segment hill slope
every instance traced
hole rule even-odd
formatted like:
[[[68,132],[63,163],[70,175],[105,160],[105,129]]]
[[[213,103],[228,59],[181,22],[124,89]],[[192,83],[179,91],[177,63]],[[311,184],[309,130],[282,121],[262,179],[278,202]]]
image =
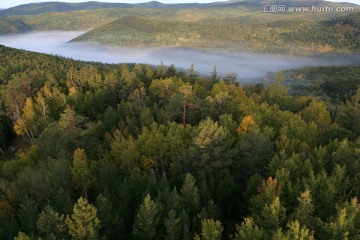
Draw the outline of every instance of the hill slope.
[[[26,4],[14,7],[1,11],[0,15],[4,16],[23,15],[33,15],[51,12],[64,12],[80,10],[90,10],[110,8],[121,8],[132,7],[132,4],[112,3],[89,2],[81,3],[76,3],[54,2],[46,2],[42,3],[36,3]]]
[[[21,5],[0,11],[0,16],[25,15],[33,15],[51,12],[65,12],[81,10],[94,10],[99,9],[122,8],[141,8],[164,9],[189,9],[198,8],[237,7],[256,6],[258,11],[265,4],[283,4],[289,6],[302,6],[311,5],[322,6],[324,3],[328,6],[332,6],[337,4],[321,0],[232,0],[228,1],[225,1],[209,3],[190,3],[168,4],[160,3],[162,2],[153,1],[136,4],[116,3],[105,3],[93,1],[89,2],[77,3],[53,2],[35,3]],[[342,3],[342,5],[350,5],[346,3]]]
[[[205,7],[209,7],[211,4],[199,4],[195,3],[183,4],[165,4],[155,1],[137,4],[117,3],[107,3],[91,1],[92,2],[77,3],[55,2],[34,3],[21,5],[4,10],[0,12],[0,15],[4,16],[23,15],[33,15],[51,12],[64,12],[82,10],[110,9],[111,8],[156,8],[163,9],[186,8]]]
[[[347,53],[360,51],[360,32],[358,22],[360,13],[356,13],[345,17],[340,17],[330,21],[317,21],[295,20],[290,21],[282,20],[268,22],[255,20],[246,22],[241,19],[206,19],[194,22],[176,21],[166,21],[142,17],[123,17],[111,23],[88,32],[73,41],[88,41],[99,42],[103,44],[125,46],[172,46],[196,48],[211,48],[243,50],[276,53],[310,54],[317,53]]]
[[[15,19],[17,18],[12,19],[5,17],[0,17],[0,35],[2,34],[17,33],[29,31],[31,30],[31,27],[30,27],[20,19]]]

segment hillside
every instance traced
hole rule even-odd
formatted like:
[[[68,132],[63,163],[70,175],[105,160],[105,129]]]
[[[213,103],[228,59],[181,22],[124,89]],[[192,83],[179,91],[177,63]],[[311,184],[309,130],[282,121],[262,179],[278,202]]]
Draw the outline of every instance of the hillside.
[[[193,9],[165,9],[143,8],[117,8],[113,9],[83,10],[64,12],[53,12],[34,15],[10,16],[7,18],[14,20],[20,19],[27,25],[35,31],[58,30],[80,30],[96,28],[112,22],[123,16],[145,16],[163,20],[174,19],[185,21],[196,21],[208,18],[220,18],[231,17],[233,18],[250,16],[253,12],[245,8],[243,9],[235,9],[230,8],[226,9],[222,8],[200,9],[197,8]],[[6,34],[5,29],[2,34]]]
[[[91,10],[109,8],[122,8],[133,7],[131,4],[113,3],[89,2],[81,3],[52,2],[46,2],[44,3],[36,3],[26,4],[6,9],[0,12],[0,15],[4,16],[25,15],[33,15],[51,12],[64,12],[82,10]]]
[[[238,7],[248,7],[250,6],[255,7],[259,10],[265,4],[283,4],[289,6],[320,6],[325,5],[330,6],[334,6],[337,4],[321,0],[250,0],[231,0],[229,1],[225,1],[209,3],[188,3],[166,4],[159,2],[153,1],[135,4],[115,3],[105,3],[93,1],[89,2],[77,3],[53,2],[35,3],[21,5],[0,11],[0,16],[27,15],[33,15],[51,12],[64,12],[84,10],[110,9],[113,8],[140,8],[163,9],[187,9],[204,8],[202,9],[225,7],[229,8]],[[347,6],[352,4],[342,3],[342,6]]]
[[[14,18],[13,19],[5,17],[0,17],[0,35],[5,34],[21,33],[32,30],[30,29],[32,28],[25,23],[24,23],[22,19]]]
[[[265,14],[261,12],[261,6],[266,2],[258,1],[238,1],[219,2],[215,2],[210,4],[163,4],[156,1],[139,4],[119,4],[94,2],[78,3],[79,4],[54,2],[23,5],[9,9],[0,12],[0,14],[7,15],[11,14],[13,16],[8,16],[9,20],[22,23],[22,27],[10,28],[6,27],[2,29],[0,34],[7,34],[17,32],[27,31],[31,29],[35,31],[58,30],[81,30],[94,29],[109,24],[121,17],[130,16],[148,17],[159,20],[169,21],[178,20],[176,21],[196,22],[207,19],[213,19],[224,20],[224,25],[231,17],[237,25],[237,19],[240,24],[251,22],[254,23],[248,27],[256,27],[257,22],[261,21],[266,22],[270,22],[282,20],[287,21],[293,21],[306,19],[315,21],[326,20],[339,16],[344,16],[344,13],[321,14],[316,13],[276,14]],[[294,4],[294,1],[292,1],[287,4]],[[316,4],[313,0],[309,2]]]
[[[38,54],[0,46],[0,239],[134,239],[159,240],[174,239],[227,240],[232,236],[236,239],[317,239],[322,240],[343,238],[356,239],[360,223],[359,184],[360,159],[359,152],[360,122],[359,89],[340,106],[309,96],[291,95],[282,83],[282,73],[276,74],[272,83],[242,87],[230,79],[221,79],[215,73],[208,77],[199,77],[193,69],[188,73],[176,71],[176,67],[125,64],[115,65],[82,62],[43,54]],[[342,71],[345,78],[354,70],[349,69]]]
[[[192,22],[177,20],[161,20],[145,17],[123,17],[109,24],[90,31],[72,41],[87,41],[98,42],[103,44],[121,46],[169,46],[211,49],[220,49],[253,51],[273,53],[302,54],[331,53],[343,53],[358,52],[360,49],[360,30],[358,26],[358,20],[360,13],[355,13],[344,17],[340,17],[330,20],[284,20],[261,21],[261,17],[251,19],[251,21],[243,21],[244,18],[214,19],[204,19]]]
[[[211,6],[211,4],[199,4],[195,3],[185,4],[165,4],[155,1],[141,3],[137,4],[115,3],[107,3],[91,1],[92,2],[77,3],[55,2],[36,3],[26,4],[10,8],[0,12],[0,15],[4,16],[23,15],[33,15],[51,12],[64,12],[84,10],[110,9],[115,8],[141,8],[164,9],[169,9],[192,8],[203,7],[205,8]],[[223,3],[219,3],[218,5],[223,5]]]

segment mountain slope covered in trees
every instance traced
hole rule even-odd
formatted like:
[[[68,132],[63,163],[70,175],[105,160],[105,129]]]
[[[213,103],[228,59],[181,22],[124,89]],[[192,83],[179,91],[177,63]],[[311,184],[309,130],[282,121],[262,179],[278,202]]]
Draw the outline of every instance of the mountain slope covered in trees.
[[[115,65],[82,62],[12,49],[0,46],[0,195],[0,239],[71,239],[231,239],[331,239],[342,238],[357,239],[360,221],[359,186],[360,89],[334,112],[335,106],[316,97],[291,95],[283,85],[281,73],[275,74],[274,81],[266,85],[239,86],[230,75],[220,79],[215,70],[210,77],[198,77],[195,65],[187,73],[178,71],[173,67],[125,64]]]
[[[21,33],[26,32],[31,30],[31,27],[24,23],[25,22],[21,19],[19,19],[13,18],[13,19],[5,17],[0,17],[0,35],[2,34],[6,34]]]
[[[229,1],[224,1],[208,3],[184,3],[166,4],[156,1],[152,1],[134,4],[122,3],[108,3],[92,1],[88,2],[78,3],[54,2],[33,3],[21,5],[6,9],[0,12],[0,16],[23,15],[33,15],[51,12],[65,12],[83,10],[91,10],[117,8],[140,8],[163,9],[186,9],[203,8],[203,9],[224,7],[228,8],[239,7],[246,7],[251,6],[260,8],[265,4],[284,4],[288,6],[321,6],[325,5],[330,6],[336,6],[336,3],[320,0],[250,0],[231,0]],[[355,4],[343,3],[342,6],[353,6]]]
[[[92,41],[110,45],[125,46],[170,46],[199,48],[240,50],[255,51],[273,53],[313,54],[326,53],[346,53],[359,52],[360,48],[360,36],[359,19],[360,13],[355,13],[344,17],[339,17],[335,19],[318,21],[310,20],[281,20],[266,22],[257,20],[249,21],[245,21],[241,18],[221,19],[205,19],[194,22],[183,21],[179,20],[160,20],[147,17],[122,17],[111,23],[88,32],[73,41]]]

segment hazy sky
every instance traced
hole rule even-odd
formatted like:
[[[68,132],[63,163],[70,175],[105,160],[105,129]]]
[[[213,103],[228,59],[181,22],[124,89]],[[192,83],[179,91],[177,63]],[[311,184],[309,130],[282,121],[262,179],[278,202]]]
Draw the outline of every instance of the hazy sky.
[[[19,5],[24,4],[35,2],[48,2],[53,0],[0,0],[0,8],[7,8]],[[202,3],[218,1],[225,1],[223,0],[158,0],[159,2],[168,3],[184,3],[195,2]],[[131,0],[133,1],[127,0],[129,1],[123,0],[98,0],[96,1],[103,2],[121,2],[132,3],[147,2],[151,0]],[[331,0],[329,1],[338,2],[350,2],[355,3],[360,5],[360,0]],[[64,2],[85,2],[88,0],[64,0]],[[56,0],[59,1],[63,1],[61,0]]]

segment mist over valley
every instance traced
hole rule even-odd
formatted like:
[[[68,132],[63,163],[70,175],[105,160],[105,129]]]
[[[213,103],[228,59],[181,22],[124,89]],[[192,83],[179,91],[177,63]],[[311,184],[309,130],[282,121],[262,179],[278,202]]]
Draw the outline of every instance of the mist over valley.
[[[268,73],[293,68],[298,68],[308,66],[334,66],[359,64],[360,60],[358,56],[307,57],[301,56],[292,56],[276,54],[265,54],[240,52],[234,53],[222,53],[215,51],[196,50],[187,48],[176,48],[144,47],[139,48],[131,47],[119,47],[103,46],[99,44],[82,42],[70,43],[69,41],[81,35],[85,31],[50,31],[46,32],[35,32],[23,34],[0,36],[0,44],[10,47],[43,53],[57,55],[78,60],[90,61],[106,63],[138,63],[154,65],[159,65],[162,63],[167,66],[173,65],[177,68],[187,70],[194,64],[195,69],[200,75],[210,75],[216,65],[218,74],[224,75],[231,73],[236,73],[240,82],[248,82],[251,80],[262,81]]]

